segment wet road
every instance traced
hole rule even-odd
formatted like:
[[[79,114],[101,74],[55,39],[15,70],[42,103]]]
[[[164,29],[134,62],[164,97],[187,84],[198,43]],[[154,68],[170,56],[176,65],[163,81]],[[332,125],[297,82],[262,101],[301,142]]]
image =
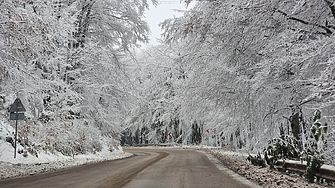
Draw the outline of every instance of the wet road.
[[[60,188],[73,187],[84,188],[116,188],[118,187],[131,188],[203,188],[208,187],[213,188],[217,187],[224,188],[245,188],[249,186],[240,182],[233,178],[226,172],[217,168],[208,158],[205,153],[187,149],[125,149],[126,152],[132,153],[135,155],[129,158],[86,165],[65,170],[54,173],[36,175],[28,177],[0,181],[0,188],[37,188],[41,187]]]

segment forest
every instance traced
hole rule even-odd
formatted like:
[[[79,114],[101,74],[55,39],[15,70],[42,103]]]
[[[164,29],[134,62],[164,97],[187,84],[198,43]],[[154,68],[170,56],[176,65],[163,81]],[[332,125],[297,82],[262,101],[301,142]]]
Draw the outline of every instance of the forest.
[[[261,151],[271,140],[284,135],[294,142],[300,152],[310,147],[317,147],[328,164],[335,164],[335,41],[335,0],[212,0],[196,1],[193,8],[183,12],[183,16],[166,20],[160,24],[162,31],[162,44],[138,50],[139,45],[148,42],[150,31],[144,15],[150,3],[157,4],[156,0],[149,2],[145,0],[2,0],[0,4],[0,36],[0,106],[3,122],[10,124],[8,108],[18,96],[26,107],[25,120],[19,128],[20,143],[33,152],[46,151],[58,151],[65,155],[76,153],[92,153],[100,151],[103,146],[108,146],[111,151],[120,145],[163,144],[202,144],[212,146]],[[185,6],[194,1],[185,0]]]

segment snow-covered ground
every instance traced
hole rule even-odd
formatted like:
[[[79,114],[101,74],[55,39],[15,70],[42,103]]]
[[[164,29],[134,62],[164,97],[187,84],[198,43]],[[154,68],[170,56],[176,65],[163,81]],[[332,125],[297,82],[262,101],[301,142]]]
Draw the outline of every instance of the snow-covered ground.
[[[107,146],[104,146],[101,152],[97,152],[96,154],[80,155],[76,155],[73,157],[65,156],[58,152],[50,153],[51,152],[45,153],[43,150],[38,152],[38,157],[32,155],[28,153],[25,158],[22,154],[18,154],[14,160],[14,150],[12,146],[9,142],[6,142],[6,137],[11,136],[14,129],[9,125],[1,121],[0,122],[0,179],[10,178],[31,175],[39,173],[47,172],[51,172],[62,169],[67,168],[84,164],[117,159],[128,157],[132,155],[123,151],[121,147],[115,148],[114,152],[110,152]],[[25,149],[19,144],[17,144],[18,150]]]
[[[36,159],[31,158],[32,160],[27,159],[23,161],[16,160],[15,163],[0,161],[0,179],[11,178],[15,177],[26,176],[40,173],[57,171],[58,170],[81,165],[89,163],[101,162],[102,161],[118,159],[128,157],[133,154],[125,153],[122,149],[111,152],[107,151],[103,151],[96,154],[86,155],[77,155],[73,158],[71,157],[67,157],[60,155],[45,154]]]
[[[242,151],[238,152],[234,151],[230,151],[219,149],[211,149],[210,153],[221,161],[223,165],[241,176],[243,176],[253,182],[265,188],[280,188],[284,187],[297,188],[310,187],[314,188],[335,187],[334,183],[327,185],[327,183],[321,184],[314,183],[310,183],[304,178],[298,174],[292,173],[287,172],[283,173],[276,170],[272,170],[268,167],[264,168],[250,164],[247,160],[248,153]],[[327,169],[335,170],[335,167],[327,165]]]

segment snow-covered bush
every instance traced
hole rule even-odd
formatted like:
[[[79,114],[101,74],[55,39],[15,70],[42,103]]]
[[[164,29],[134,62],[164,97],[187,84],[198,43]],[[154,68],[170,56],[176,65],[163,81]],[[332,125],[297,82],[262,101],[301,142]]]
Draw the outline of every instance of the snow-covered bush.
[[[270,167],[273,168],[275,163],[280,159],[284,159],[282,160],[288,159],[299,160],[301,155],[301,151],[299,151],[298,143],[296,139],[293,137],[289,135],[285,135],[283,127],[280,127],[280,137],[269,140],[268,146],[267,147],[263,149],[264,155],[264,157]]]
[[[320,121],[321,117],[321,110],[315,110],[313,118],[313,124],[310,129],[308,133],[306,133],[306,138],[303,144],[304,148],[301,150],[299,150],[298,141],[295,137],[289,135],[285,135],[283,127],[280,128],[280,137],[278,138],[271,139],[268,146],[263,150],[265,159],[272,169],[277,160],[282,159],[282,160],[289,159],[307,161],[307,167],[305,172],[305,176],[308,181],[313,182],[315,181],[315,176],[320,168],[324,163],[325,156],[324,155],[326,143],[327,132],[328,128],[327,123],[325,123],[322,126]]]
[[[308,161],[307,162],[307,166],[305,174],[305,177],[309,180],[307,181],[314,182],[315,180],[315,176],[318,171],[323,164],[325,159],[324,155],[325,149],[325,144],[326,140],[325,139],[328,131],[328,127],[327,123],[321,124],[320,120],[322,116],[321,115],[321,111],[317,109],[314,113],[313,120],[313,124],[311,128],[310,129],[310,136],[309,138],[305,144],[305,148],[303,154],[304,160]]]

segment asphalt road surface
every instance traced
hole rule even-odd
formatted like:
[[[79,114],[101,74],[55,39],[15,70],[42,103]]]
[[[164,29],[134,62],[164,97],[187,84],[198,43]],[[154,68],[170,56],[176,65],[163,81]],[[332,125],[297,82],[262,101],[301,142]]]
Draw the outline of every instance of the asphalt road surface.
[[[0,181],[0,188],[92,188],[116,188],[120,187],[129,188],[214,188],[245,188],[250,187],[248,183],[237,180],[223,170],[219,170],[204,153],[193,150],[177,149],[125,149],[126,152],[134,153],[134,156],[129,158],[92,164],[85,165],[64,170],[53,173],[35,175],[27,177]]]

